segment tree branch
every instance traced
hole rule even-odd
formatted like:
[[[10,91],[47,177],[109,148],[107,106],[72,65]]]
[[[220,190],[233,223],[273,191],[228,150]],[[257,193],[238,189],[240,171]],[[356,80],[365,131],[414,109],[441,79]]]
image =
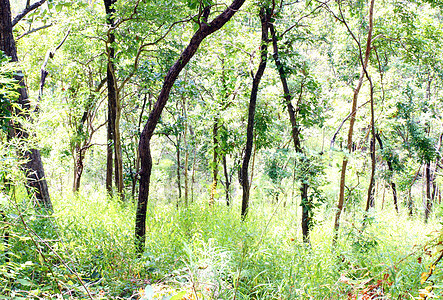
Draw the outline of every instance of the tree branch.
[[[43,95],[43,90],[45,83],[46,78],[49,72],[45,69],[49,59],[54,57],[55,53],[63,44],[65,42],[71,31],[70,29],[69,29],[60,43],[52,50],[48,50],[41,68],[41,78],[40,85],[39,98],[40,100]]]
[[[339,132],[346,121],[351,117],[352,113],[351,111],[341,123],[334,134],[332,140],[331,138],[330,148],[333,148],[335,143],[335,140]],[[371,101],[367,101],[358,107],[357,110],[364,106],[365,105]]]
[[[47,1],[45,0],[41,0],[27,7],[13,19],[12,24],[13,27],[30,12],[33,10],[34,10],[39,7]]]
[[[45,29],[53,25],[52,23],[47,25],[46,25],[36,28],[32,29],[27,32],[24,33],[16,38],[16,40],[18,40],[22,38],[27,35],[31,34],[37,31]]]

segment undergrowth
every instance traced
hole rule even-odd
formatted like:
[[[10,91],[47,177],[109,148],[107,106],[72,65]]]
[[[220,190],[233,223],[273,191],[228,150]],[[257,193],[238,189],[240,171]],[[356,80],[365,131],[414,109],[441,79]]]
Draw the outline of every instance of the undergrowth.
[[[3,204],[2,235],[8,234],[10,239],[1,243],[0,274],[3,286],[1,293],[5,299],[17,297],[42,299],[55,298],[57,294],[70,299],[154,299],[153,295],[162,295],[157,299],[173,299],[171,295],[178,294],[184,299],[356,299],[362,294],[378,295],[379,299],[412,299],[417,297],[424,284],[421,280],[435,258],[423,245],[438,237],[439,226],[436,222],[425,225],[420,221],[385,210],[371,215],[367,227],[362,231],[361,221],[350,216],[342,221],[340,237],[336,245],[332,248],[332,214],[325,213],[323,220],[318,220],[311,234],[311,245],[302,244],[298,206],[254,205],[245,223],[240,221],[238,206],[228,207],[220,203],[211,207],[200,202],[178,210],[174,204],[151,199],[148,207],[146,252],[140,257],[135,256],[133,242],[134,204],[107,198],[95,190],[86,194],[54,199],[54,214],[50,217],[36,215],[32,207],[26,204],[24,192],[16,202],[21,212],[14,211],[17,207]],[[431,276],[442,276],[438,268]],[[433,294],[439,296],[438,284]]]

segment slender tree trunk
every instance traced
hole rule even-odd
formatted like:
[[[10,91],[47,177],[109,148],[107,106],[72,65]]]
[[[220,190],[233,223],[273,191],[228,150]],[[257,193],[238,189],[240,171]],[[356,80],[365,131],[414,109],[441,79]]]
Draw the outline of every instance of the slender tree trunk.
[[[223,157],[223,167],[225,179],[225,185],[226,201],[226,205],[229,206],[230,206],[230,184],[231,184],[229,176],[227,167],[227,163],[226,154],[224,154]]]
[[[185,189],[184,194],[185,202],[185,206],[188,206],[189,198],[189,181],[188,177],[189,177],[188,173],[189,163],[189,153],[187,148],[186,133],[185,131],[184,139],[185,149],[185,154],[184,173],[184,179]],[[186,126],[185,129],[186,130]]]
[[[420,166],[415,175],[412,181],[409,186],[408,191],[408,198],[409,216],[413,217],[411,216],[413,216],[414,200],[413,202],[412,191],[412,187],[417,179],[419,174],[420,174],[421,166]]]
[[[178,133],[176,143],[176,151],[177,167],[177,171],[176,169],[177,174],[177,178],[178,196],[177,207],[182,197],[181,182],[181,152],[180,147],[181,149],[180,141],[180,137]]]
[[[268,35],[269,19],[270,15],[265,8],[261,8],[260,15],[262,30],[260,51],[261,57],[260,63],[257,72],[254,77],[253,82],[250,99],[248,113],[247,138],[245,152],[243,159],[243,162],[241,170],[241,183],[243,190],[242,201],[241,216],[243,220],[245,219],[248,211],[250,186],[248,175],[248,169],[252,151],[253,145],[254,120],[255,116],[258,87],[267,64],[268,46]]]
[[[431,191],[433,183],[432,176],[431,168],[431,164],[428,160],[425,165],[425,175],[426,184],[425,186],[426,190],[426,194],[425,215],[425,223],[427,223],[431,212],[432,206],[432,202],[433,198],[431,195]],[[426,93],[426,97],[429,102],[431,99],[431,85],[433,78],[428,73],[428,79]],[[430,128],[429,126],[427,132],[430,133]]]
[[[52,210],[52,205],[41,159],[40,153],[38,149],[29,149],[24,153],[24,157],[27,161],[23,167],[26,174],[29,189],[28,191],[35,194],[37,201],[40,206],[49,210]],[[18,61],[17,52],[12,30],[10,3],[9,0],[0,0],[0,50],[10,57],[12,62]],[[30,106],[27,90],[24,81],[24,76],[18,71],[15,77],[20,84],[19,93],[19,98],[18,102],[22,109],[21,115],[29,120]],[[14,124],[15,130],[17,135],[26,139],[29,137],[29,133],[22,129],[18,124]]]
[[[191,177],[191,201],[189,202],[193,203],[194,201],[194,190],[195,178],[196,160],[196,153],[197,147],[195,139],[195,136],[191,126],[190,131],[190,133],[193,137],[194,142],[193,153],[193,159]]]
[[[84,169],[84,165],[83,161],[84,161],[85,154],[84,150],[82,150],[80,146],[75,148],[75,153],[76,151],[75,157],[74,176],[73,192],[76,193],[79,191],[81,177]]]
[[[383,185],[383,189],[382,200],[381,210],[385,209],[384,208],[385,198],[385,189],[386,191],[385,185]]]
[[[114,158],[113,160],[115,145],[115,130],[116,110],[117,104],[114,73],[114,64],[113,62],[115,54],[114,53],[115,51],[112,45],[115,41],[115,34],[111,31],[108,37],[107,56],[108,54],[107,75],[108,103],[108,112],[107,135],[107,154],[106,177],[106,189],[109,194],[112,195],[112,186],[113,166]],[[114,24],[114,16],[115,10],[113,7],[115,0],[104,0],[105,10],[107,15],[106,20],[108,26],[112,27]]]
[[[430,162],[427,162],[425,165],[425,190],[426,194],[425,207],[425,223],[427,223],[429,218],[430,213],[432,208],[431,195],[431,173]]]
[[[393,163],[389,160],[387,160],[388,169],[390,172],[391,173],[389,177],[389,183],[392,189],[393,197],[393,201],[396,212],[399,213],[398,205],[397,196],[396,184],[392,181],[393,172],[394,172],[392,164]],[[383,144],[381,139],[380,134],[377,133],[376,136],[375,136],[379,144],[381,150],[383,150]]]
[[[374,105],[374,92],[373,87],[372,80],[366,68],[364,70],[367,79],[368,79],[370,86],[370,99],[371,121],[371,137],[370,146],[371,166],[371,170],[370,181],[368,189],[367,201],[366,206],[365,212],[367,213],[370,207],[375,207],[374,198],[375,172],[376,165],[375,146],[375,128]]]
[[[373,16],[374,4],[375,0],[371,0],[370,4],[369,13],[369,26],[367,38],[366,48],[364,60],[362,57],[362,68],[359,80],[354,90],[351,113],[349,129],[348,134],[347,144],[347,148],[349,155],[352,151],[353,143],[353,133],[356,116],[357,108],[358,97],[365,75],[365,70],[367,69],[371,47],[373,24]],[[345,156],[343,159],[341,171],[340,182],[339,201],[338,199],[337,210],[336,215],[334,223],[334,232],[333,243],[335,244],[338,236],[339,224],[341,213],[343,209],[344,201],[344,193],[346,181],[346,171],[348,162],[348,158]]]
[[[187,208],[188,204],[188,196],[189,192],[188,179],[189,156],[188,146],[187,139],[188,124],[187,113],[185,97],[183,97],[183,113],[185,121],[184,131],[183,135],[183,139],[185,152],[184,173],[184,180],[185,188],[184,195],[185,205]]]
[[[157,101],[141,134],[139,148],[141,158],[140,185],[135,224],[135,244],[137,253],[141,254],[144,250],[145,245],[146,221],[146,214],[149,191],[150,178],[152,167],[152,161],[150,147],[150,141],[162,112],[168,100],[171,89],[181,71],[195,54],[200,44],[206,37],[215,32],[231,19],[234,14],[238,11],[243,4],[245,0],[234,0],[231,5],[210,22],[208,22],[210,7],[205,8],[202,15],[202,21],[199,28],[190,40],[189,44],[183,51],[178,59],[169,70],[166,76]]]
[[[272,38],[274,53],[273,55],[283,88],[284,96],[285,101],[291,125],[291,134],[294,145],[294,148],[297,153],[303,154],[303,150],[301,146],[300,135],[300,129],[297,123],[295,110],[292,104],[292,98],[287,81],[287,76],[284,71],[284,67],[279,57],[278,41],[276,32],[273,24],[270,24],[270,30]],[[312,222],[310,215],[310,211],[313,206],[308,197],[309,184],[302,182],[300,190],[302,211],[302,228],[303,240],[305,243],[309,243],[309,232]],[[302,96],[303,90],[303,85],[301,88],[300,97]],[[295,164],[294,168],[296,168]]]
[[[123,176],[123,165],[122,150],[121,133],[120,129],[121,109],[121,105],[119,93],[116,89],[116,112],[115,116],[114,135],[114,155],[115,159],[114,163],[115,167],[115,183],[117,190],[118,196],[124,201],[124,195],[123,191],[124,187]],[[114,84],[116,84],[116,80],[114,75]]]
[[[212,170],[212,181],[210,193],[209,205],[211,206],[213,205],[215,200],[214,199],[216,193],[218,181],[218,165],[219,139],[218,134],[219,124],[219,120],[218,116],[216,116],[214,122],[212,135],[213,133],[213,156],[211,168]]]
[[[370,182],[368,187],[368,191],[367,200],[365,211],[368,212],[370,207],[374,207],[374,193],[375,179],[374,181],[375,173],[375,168],[376,164],[375,157],[375,145],[373,140],[371,138],[370,147],[371,165],[371,169]]]

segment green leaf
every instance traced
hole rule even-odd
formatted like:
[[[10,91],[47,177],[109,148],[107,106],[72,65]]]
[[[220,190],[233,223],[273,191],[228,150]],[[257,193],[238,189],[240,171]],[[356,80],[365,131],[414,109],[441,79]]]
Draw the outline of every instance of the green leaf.
[[[21,284],[22,285],[27,286],[31,286],[34,284],[28,280],[24,279],[17,279],[17,282]]]

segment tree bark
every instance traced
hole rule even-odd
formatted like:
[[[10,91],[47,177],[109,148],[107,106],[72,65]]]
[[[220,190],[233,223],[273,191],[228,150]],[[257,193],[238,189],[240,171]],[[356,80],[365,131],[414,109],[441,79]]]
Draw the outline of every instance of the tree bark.
[[[227,8],[212,21],[208,24],[209,7],[205,8],[202,16],[203,20],[200,24],[199,28],[191,39],[188,45],[181,54],[179,58],[169,70],[166,76],[157,101],[149,116],[148,120],[141,134],[139,147],[139,151],[141,158],[140,183],[135,225],[135,244],[137,253],[143,253],[145,245],[146,219],[147,204],[149,193],[150,178],[152,167],[152,160],[151,156],[150,143],[152,136],[162,112],[168,100],[171,89],[181,71],[195,54],[200,44],[206,37],[220,29],[226,22],[228,22],[243,4],[245,0],[234,0],[231,5]]]
[[[24,165],[24,169],[26,174],[29,192],[34,193],[40,206],[49,210],[52,210],[52,205],[41,159],[40,153],[38,149],[29,149],[24,153],[24,157],[27,161]],[[18,61],[17,52],[12,30],[10,4],[9,0],[0,0],[0,50],[10,57],[12,62]],[[20,85],[19,92],[20,96],[18,102],[22,109],[21,115],[29,120],[30,106],[27,90],[24,81],[24,76],[19,71],[15,76]],[[17,124],[14,124],[15,130],[17,135],[26,139],[29,137],[29,133],[27,132]]]
[[[266,68],[268,52],[268,37],[269,19],[271,14],[268,13],[265,8],[261,8],[260,15],[262,30],[260,51],[261,57],[258,69],[253,79],[253,83],[251,91],[248,113],[247,138],[245,151],[241,171],[241,184],[243,189],[241,215],[243,221],[246,218],[249,205],[249,199],[250,185],[248,177],[248,171],[249,163],[253,146],[254,118],[255,118],[256,104],[259,84]]]

